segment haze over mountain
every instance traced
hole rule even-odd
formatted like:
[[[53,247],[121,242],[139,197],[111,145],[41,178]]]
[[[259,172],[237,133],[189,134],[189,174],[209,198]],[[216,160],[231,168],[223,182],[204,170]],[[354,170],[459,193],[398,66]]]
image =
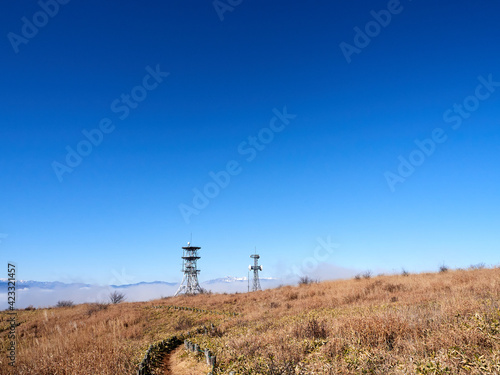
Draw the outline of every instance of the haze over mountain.
[[[144,301],[174,295],[180,283],[162,281],[146,282],[139,282],[134,284],[112,285],[107,286],[78,283],[46,282],[29,280],[16,280],[17,294],[16,307],[22,309],[31,305],[35,307],[45,307],[54,306],[59,300],[70,300],[75,303],[98,302],[108,301],[109,294],[116,290],[125,294],[127,302]],[[228,276],[221,278],[213,279],[201,283],[202,288],[215,293],[226,293],[246,292],[248,287],[248,281],[246,277],[238,277]],[[7,294],[8,280],[0,277],[0,310],[7,309]],[[290,283],[290,280],[267,278],[260,278],[262,288],[266,289],[278,286],[280,284]]]

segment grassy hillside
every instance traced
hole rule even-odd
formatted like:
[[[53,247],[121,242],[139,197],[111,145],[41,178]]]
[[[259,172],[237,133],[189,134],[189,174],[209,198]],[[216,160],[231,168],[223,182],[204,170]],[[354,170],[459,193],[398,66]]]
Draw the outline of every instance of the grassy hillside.
[[[134,374],[149,344],[204,325],[214,324],[217,329],[206,334],[195,335],[191,340],[217,354],[218,373],[227,374],[232,370],[239,374],[358,374],[362,373],[415,374],[500,374],[500,268],[428,274],[385,276],[355,280],[343,280],[292,287],[288,286],[249,294],[209,295],[170,298],[143,303],[128,303],[106,306],[84,304],[69,308],[57,308],[18,312],[18,347],[16,372],[8,368],[6,357],[8,326],[4,311],[0,316],[0,374],[70,375],[91,374]],[[169,309],[171,305],[193,307],[209,311],[190,311]],[[222,311],[240,313],[236,316],[217,313]]]

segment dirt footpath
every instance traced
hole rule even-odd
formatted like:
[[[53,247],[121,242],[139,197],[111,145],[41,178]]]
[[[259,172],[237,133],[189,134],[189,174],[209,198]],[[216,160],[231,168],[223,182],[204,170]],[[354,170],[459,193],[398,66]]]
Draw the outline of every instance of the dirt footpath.
[[[199,362],[189,357],[184,349],[183,345],[182,345],[165,355],[163,362],[162,374],[167,375],[206,375],[210,371],[210,367],[203,362]]]

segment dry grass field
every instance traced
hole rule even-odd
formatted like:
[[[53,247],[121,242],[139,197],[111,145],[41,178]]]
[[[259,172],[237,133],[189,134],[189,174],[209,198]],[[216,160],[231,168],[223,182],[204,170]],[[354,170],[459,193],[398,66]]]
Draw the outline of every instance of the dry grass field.
[[[209,334],[195,335],[192,340],[216,354],[218,365],[217,373],[226,374],[233,370],[237,374],[500,374],[500,268],[489,269],[461,270],[438,273],[384,276],[316,283],[294,287],[289,286],[253,293],[169,298],[143,303],[125,303],[107,306],[85,304],[71,307],[18,311],[18,348],[16,369],[11,369],[6,358],[8,326],[6,312],[0,313],[0,374],[63,375],[134,374],[149,344],[203,325],[213,324],[218,328]],[[205,373],[202,366],[196,366],[194,355],[178,349],[175,356],[177,362],[170,365],[188,369],[186,373]],[[199,312],[167,309],[167,305],[195,307],[211,312]],[[239,312],[235,317],[215,313],[220,311]],[[164,369],[157,369],[156,374],[167,373]]]

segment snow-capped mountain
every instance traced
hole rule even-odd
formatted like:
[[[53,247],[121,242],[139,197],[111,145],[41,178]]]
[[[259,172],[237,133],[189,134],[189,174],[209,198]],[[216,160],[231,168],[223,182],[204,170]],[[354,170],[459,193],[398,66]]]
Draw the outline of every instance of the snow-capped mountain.
[[[214,279],[201,283],[204,284],[209,285],[219,283],[225,283],[242,282],[246,282],[248,278],[244,277],[240,277],[226,276],[227,277]]]
[[[201,283],[208,285],[220,283],[234,283],[243,282],[247,283],[248,279],[247,277],[241,277],[225,276],[227,277],[214,279]],[[260,281],[263,282],[267,282],[277,280],[276,278],[268,277],[259,277]],[[252,277],[249,279],[252,280]]]

